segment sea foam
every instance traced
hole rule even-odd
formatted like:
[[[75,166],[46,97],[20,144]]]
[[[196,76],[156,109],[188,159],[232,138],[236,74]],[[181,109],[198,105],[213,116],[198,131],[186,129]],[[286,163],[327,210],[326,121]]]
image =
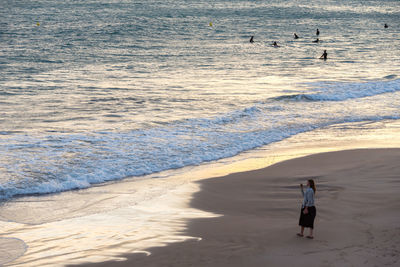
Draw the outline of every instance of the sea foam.
[[[166,170],[179,168],[234,156],[242,152],[285,139],[302,132],[346,122],[375,121],[400,118],[399,111],[400,96],[399,89],[399,80],[377,81],[361,83],[317,83],[311,93],[305,95],[314,101],[304,101],[300,98],[289,105],[282,101],[283,97],[256,103],[253,106],[208,118],[197,118],[175,121],[164,126],[120,132],[107,131],[75,134],[56,133],[49,135],[32,135],[17,133],[2,136],[0,140],[0,198],[5,199],[18,195],[51,193],[80,188],[86,188],[94,184],[126,178],[146,175]]]

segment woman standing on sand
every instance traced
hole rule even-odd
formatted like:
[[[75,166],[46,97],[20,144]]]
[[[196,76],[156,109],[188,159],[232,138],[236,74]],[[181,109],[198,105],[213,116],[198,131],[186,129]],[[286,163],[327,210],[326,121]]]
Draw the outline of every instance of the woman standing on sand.
[[[305,191],[304,192],[303,185],[304,184],[300,184],[301,191],[304,198],[303,201],[299,222],[299,226],[301,226],[301,232],[297,234],[298,236],[303,237],[304,235],[304,228],[310,228],[310,234],[306,237],[313,240],[313,235],[314,221],[316,214],[316,209],[314,205],[314,197],[316,190],[314,180],[311,179],[307,181],[307,186]]]

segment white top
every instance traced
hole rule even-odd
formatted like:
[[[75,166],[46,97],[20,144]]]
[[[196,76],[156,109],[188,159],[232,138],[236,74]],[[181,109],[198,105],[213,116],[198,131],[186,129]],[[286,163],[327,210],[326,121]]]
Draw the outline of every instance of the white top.
[[[303,188],[301,188],[301,191],[304,198],[303,201],[302,207],[309,207],[314,206],[314,192],[312,188],[308,187],[307,187],[305,191],[305,193]]]

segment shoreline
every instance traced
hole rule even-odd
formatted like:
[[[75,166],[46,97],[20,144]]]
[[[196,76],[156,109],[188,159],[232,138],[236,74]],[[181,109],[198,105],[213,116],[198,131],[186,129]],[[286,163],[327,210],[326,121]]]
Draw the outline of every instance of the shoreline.
[[[315,154],[278,163],[263,169],[232,174],[222,177],[198,181],[202,190],[195,194],[190,204],[191,207],[209,212],[223,214],[223,217],[192,219],[188,225],[187,235],[202,238],[198,241],[188,241],[150,249],[151,255],[128,254],[120,255],[127,261],[110,261],[101,263],[83,264],[78,266],[283,266],[296,263],[296,266],[342,266],[346,265],[367,266],[385,265],[390,266],[400,263],[400,227],[399,229],[400,215],[400,167],[397,163],[400,156],[400,149],[359,149]],[[302,199],[297,185],[311,177],[315,177],[317,185],[317,211],[315,239],[311,240],[296,237],[299,208]]]
[[[13,197],[0,199],[0,205],[5,202],[13,201],[26,198],[35,197],[51,196],[73,192],[85,191],[94,187],[102,187],[118,183],[122,183],[149,179],[175,177],[194,170],[199,177],[196,179],[206,179],[210,177],[219,176],[230,173],[224,165],[233,165],[241,171],[247,171],[265,167],[280,161],[316,153],[347,149],[364,148],[395,148],[400,147],[400,139],[395,135],[393,135],[393,130],[400,129],[400,119],[389,119],[380,121],[364,121],[343,123],[335,124],[324,127],[302,132],[281,140],[248,150],[243,151],[233,156],[209,161],[205,161],[197,165],[189,165],[182,167],[169,169],[140,176],[129,176],[119,179],[90,184],[90,186],[83,188],[77,188],[45,193],[30,193],[14,195]],[[309,139],[315,139],[315,143],[308,143]],[[319,135],[325,135],[324,140],[320,140]],[[352,132],[352,126],[360,132]],[[368,125],[374,125],[370,129]],[[213,171],[216,167],[218,171]]]

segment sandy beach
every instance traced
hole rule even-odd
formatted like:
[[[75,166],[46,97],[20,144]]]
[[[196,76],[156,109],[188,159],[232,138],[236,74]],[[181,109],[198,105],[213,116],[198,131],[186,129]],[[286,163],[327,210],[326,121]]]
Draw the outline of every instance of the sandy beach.
[[[190,220],[186,235],[201,237],[200,241],[188,241],[150,249],[151,255],[135,254],[122,255],[127,261],[113,261],[80,266],[291,266],[398,266],[400,259],[400,164],[399,166],[400,149],[362,149],[323,153],[285,161],[260,170],[232,174],[227,176],[199,181],[202,190],[195,194],[190,205],[195,208],[224,215],[220,217]],[[317,185],[316,201],[317,213],[314,240],[297,237],[299,212],[302,198],[298,185],[313,177]]]

